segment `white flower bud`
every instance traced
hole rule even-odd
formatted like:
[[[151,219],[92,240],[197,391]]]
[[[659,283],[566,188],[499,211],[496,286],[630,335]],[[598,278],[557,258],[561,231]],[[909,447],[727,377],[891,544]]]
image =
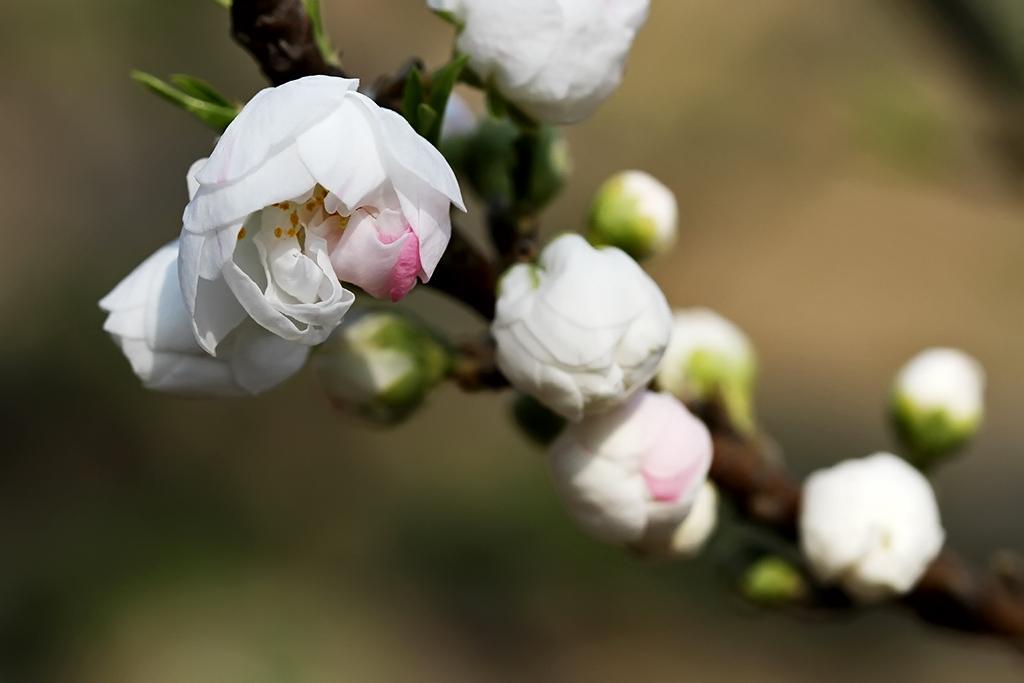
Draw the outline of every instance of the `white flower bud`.
[[[671,190],[648,173],[633,170],[621,172],[608,180],[602,185],[594,199],[590,213],[587,237],[593,244],[617,246],[637,259],[642,259],[667,252],[675,243],[677,236],[677,202]]]
[[[925,464],[933,458],[948,453],[975,434],[983,418],[984,370],[976,360],[959,350],[948,348],[933,348],[918,354],[899,371],[892,391],[892,409],[894,420],[914,459],[919,464]]]
[[[550,462],[557,487],[572,518],[587,532],[602,541],[654,552],[672,550],[683,553],[696,550],[714,525],[714,496],[703,502],[692,527],[680,530],[680,524],[686,520],[706,480],[712,458],[712,441],[707,428],[676,399],[668,394],[645,392],[619,408],[569,426],[551,447]]]
[[[805,485],[799,523],[801,547],[812,571],[823,582],[841,584],[852,597],[863,602],[872,602],[908,592],[917,582],[943,545],[944,533],[934,492],[928,480],[916,469],[895,455],[880,453],[864,458],[845,461],[811,475]]]
[[[514,386],[570,420],[576,421],[620,404],[650,381],[669,339],[671,312],[659,288],[628,255],[615,248],[594,249],[580,235],[565,235],[551,242],[542,252],[538,265],[518,264],[502,277],[492,332],[497,344],[497,364]]]
[[[428,0],[428,6],[458,26],[457,51],[469,56],[470,66],[477,75],[524,111],[542,121],[553,123],[573,123],[590,115],[621,83],[625,62],[636,33],[647,17],[649,0],[617,0],[613,3],[572,0]]]
[[[351,410],[375,422],[392,425],[409,416],[423,401],[428,393],[443,378],[448,362],[447,352],[429,332],[413,321],[394,312],[374,310],[349,314],[324,345],[313,354],[313,367],[332,403],[341,410]]]
[[[671,339],[660,365],[657,376],[658,385],[686,402],[721,400],[735,426],[745,430],[753,427],[753,391],[757,365],[754,349],[747,336],[734,324],[706,307],[675,310]]]

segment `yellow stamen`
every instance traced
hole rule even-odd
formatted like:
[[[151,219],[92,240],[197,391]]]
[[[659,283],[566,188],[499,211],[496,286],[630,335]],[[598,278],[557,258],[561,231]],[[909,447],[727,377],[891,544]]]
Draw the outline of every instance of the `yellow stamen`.
[[[274,232],[274,234],[276,238],[280,238],[281,237],[283,233],[283,229],[280,227],[275,227]]]
[[[244,239],[247,233],[246,229],[243,227],[238,231],[237,237],[238,241]]]

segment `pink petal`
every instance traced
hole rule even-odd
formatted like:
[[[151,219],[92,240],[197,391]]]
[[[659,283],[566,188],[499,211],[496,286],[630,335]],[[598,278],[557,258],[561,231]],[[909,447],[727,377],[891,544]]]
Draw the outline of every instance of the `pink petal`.
[[[338,243],[331,252],[330,257],[339,280],[353,283],[375,297],[396,301],[404,297],[414,287],[421,270],[419,237],[407,223],[395,225],[386,217],[376,218],[362,211],[356,211]]]

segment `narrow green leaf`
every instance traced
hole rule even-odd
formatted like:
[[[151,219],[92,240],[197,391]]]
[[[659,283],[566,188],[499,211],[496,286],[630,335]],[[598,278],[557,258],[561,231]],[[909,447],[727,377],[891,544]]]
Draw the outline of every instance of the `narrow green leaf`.
[[[422,135],[432,142],[427,134],[441,118],[438,112],[430,105],[426,103],[421,103],[418,108],[417,113],[418,126],[417,131]]]
[[[419,107],[423,100],[424,91],[423,87],[422,78],[419,69],[414,67],[409,72],[406,78],[405,86],[403,91],[402,108],[402,114],[414,129],[419,130],[418,121]]]
[[[327,63],[336,66],[340,66],[340,61],[338,58],[337,53],[332,46],[329,37],[326,32],[322,16],[320,0],[303,0],[304,7],[309,17],[313,28],[315,41],[321,54]]]
[[[429,99],[429,104],[439,115],[424,135],[427,139],[436,145],[440,138],[440,133],[448,101],[452,91],[468,61],[468,56],[461,54],[433,74]]]
[[[226,9],[230,9],[232,4],[232,0],[211,0],[216,4]]]
[[[235,107],[233,103],[215,89],[211,84],[204,80],[185,74],[174,74],[169,79],[171,83],[187,94],[209,103],[225,107]]]
[[[131,78],[150,91],[178,107],[190,113],[207,125],[219,132],[223,132],[238,114],[238,108],[233,106],[223,106],[205,101],[187,93],[173,86],[150,74],[139,71],[131,71]]]
[[[457,32],[460,32],[464,27],[463,23],[453,12],[444,10],[432,10],[435,15],[455,27]]]
[[[493,88],[489,87],[486,91],[486,101],[487,109],[491,116],[497,119],[502,119],[506,118],[508,111],[508,105],[499,93]]]

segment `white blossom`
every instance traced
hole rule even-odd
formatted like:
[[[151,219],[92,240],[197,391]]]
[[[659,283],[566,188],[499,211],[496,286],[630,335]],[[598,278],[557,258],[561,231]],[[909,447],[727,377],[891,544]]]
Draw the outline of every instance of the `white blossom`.
[[[355,299],[338,281],[351,282],[375,296],[398,300],[419,280],[429,279],[450,238],[449,205],[463,206],[459,189],[451,169],[437,150],[415,132],[399,114],[381,108],[355,90],[359,81],[325,76],[311,76],[259,92],[243,109],[221,137],[210,158],[193,166],[191,200],[184,214],[180,263],[182,289],[200,344],[210,352],[247,316],[284,339],[315,345],[327,339]]]
[[[519,263],[502,276],[492,332],[497,344],[497,364],[516,388],[531,395],[552,410],[573,421],[620,404],[651,380],[670,337],[671,314],[661,290],[626,253],[614,248],[594,248],[578,235],[564,235],[551,242],[543,251],[537,265]]]
[[[100,307],[108,313],[104,326],[130,362],[133,370],[147,388],[184,395],[230,396],[262,393],[295,374],[306,362],[310,347],[286,341],[264,330],[250,320],[240,325],[221,342],[215,358],[199,347],[193,335],[191,321],[180,290],[177,268],[178,246],[176,241],[159,249],[134,270],[100,301]]]
[[[649,0],[617,0],[613,2],[598,2],[594,0],[518,0],[511,2],[488,0],[428,0],[429,7],[454,19],[459,27],[456,45],[458,51],[469,56],[470,66],[483,81],[493,85],[508,99],[524,111],[540,120],[552,123],[573,123],[589,116],[621,83],[626,60],[636,34],[648,16]]]
[[[934,492],[928,480],[908,463],[892,454],[878,453],[865,458],[848,460],[813,474],[806,480],[799,522],[801,548],[812,570],[820,580],[830,583],[838,582],[855,598],[863,602],[872,602],[908,592],[917,582],[943,545],[944,533]]]

